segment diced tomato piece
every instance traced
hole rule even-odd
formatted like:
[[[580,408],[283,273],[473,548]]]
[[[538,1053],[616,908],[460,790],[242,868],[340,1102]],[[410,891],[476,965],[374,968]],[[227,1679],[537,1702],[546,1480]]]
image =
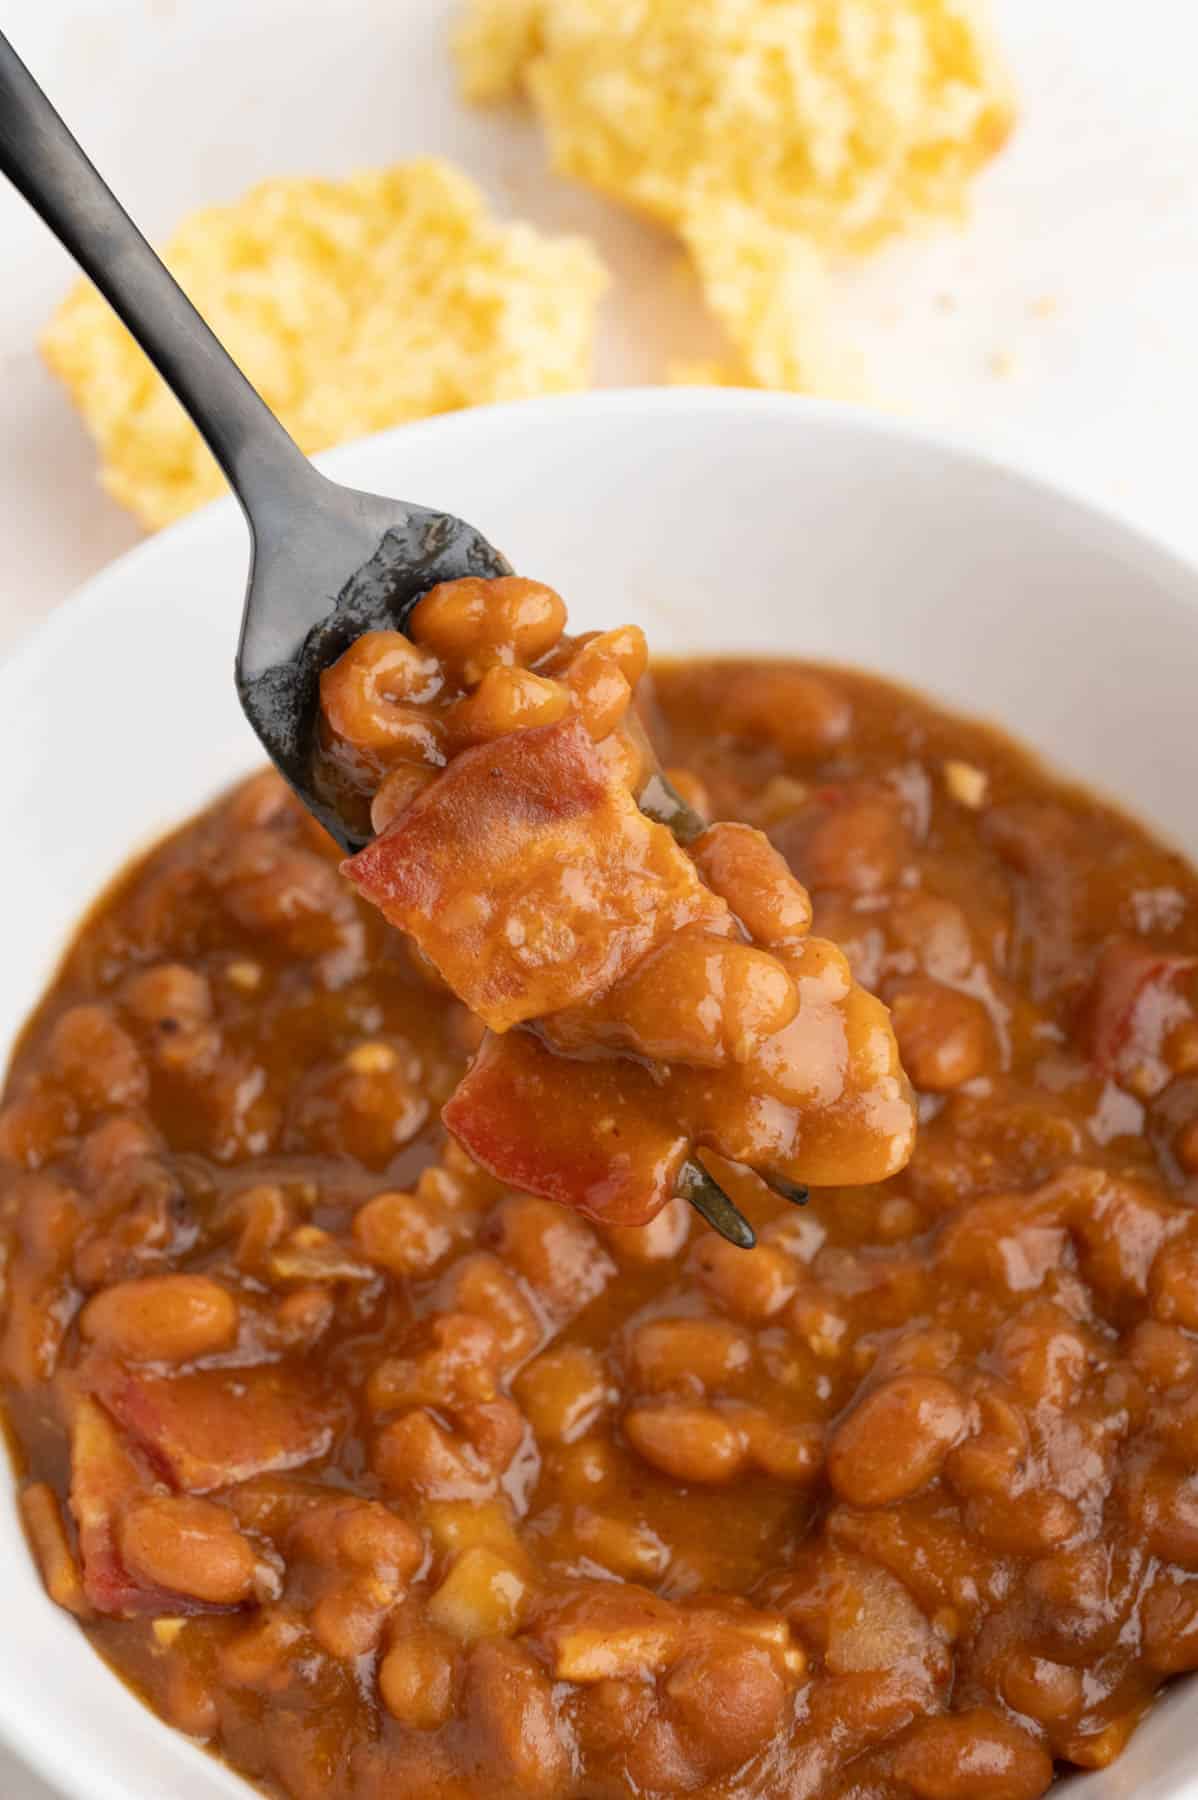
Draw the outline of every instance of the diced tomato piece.
[[[331,1449],[344,1420],[344,1401],[338,1401],[314,1374],[275,1365],[201,1371],[166,1377],[104,1362],[92,1371],[92,1386],[115,1418],[170,1483],[185,1492],[201,1493],[238,1483],[260,1474],[285,1471],[325,1457]]]
[[[442,1112],[446,1126],[482,1166],[508,1185],[570,1206],[595,1219],[621,1225],[647,1223],[671,1197],[687,1147],[687,1137],[647,1069],[626,1059],[580,1061],[555,1055],[530,1032],[486,1037],[473,1065]]]
[[[161,1590],[148,1588],[135,1581],[125,1568],[118,1551],[116,1534],[120,1518],[129,1503],[152,1492],[155,1484],[147,1468],[132,1454],[110,1417],[94,1399],[84,1396],[77,1401],[72,1418],[70,1507],[77,1526],[85,1592],[91,1605],[101,1613],[120,1616],[181,1610],[178,1595],[169,1599]]]
[[[1165,1059],[1167,1037],[1178,1025],[1195,1016],[1187,988],[1198,963],[1198,958],[1167,954],[1135,941],[1120,938],[1105,945],[1083,1008],[1083,1036],[1096,1067],[1146,1100],[1167,1085],[1173,1074]]]
[[[461,1000],[495,1032],[577,1004],[610,986],[654,945],[691,921],[726,919],[727,907],[703,885],[691,860],[663,826],[650,822],[600,757],[581,722],[572,716],[555,725],[515,732],[462,753],[375,841],[342,865],[344,873],[390,922],[411,935]]]

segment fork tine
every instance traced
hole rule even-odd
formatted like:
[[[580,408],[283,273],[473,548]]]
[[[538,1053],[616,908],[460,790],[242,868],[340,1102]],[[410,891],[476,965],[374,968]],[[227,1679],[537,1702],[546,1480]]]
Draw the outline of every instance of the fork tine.
[[[752,1226],[714,1179],[696,1161],[686,1161],[680,1173],[677,1191],[714,1230],[735,1246],[746,1249],[754,1247],[757,1238]]]

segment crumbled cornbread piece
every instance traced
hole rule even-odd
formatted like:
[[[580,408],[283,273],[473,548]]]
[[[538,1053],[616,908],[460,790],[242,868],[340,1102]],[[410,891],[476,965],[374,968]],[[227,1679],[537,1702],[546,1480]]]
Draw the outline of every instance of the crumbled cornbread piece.
[[[311,452],[418,417],[478,404],[588,386],[596,309],[607,278],[595,253],[582,239],[544,237],[526,224],[495,221],[475,184],[446,162],[425,159],[339,181],[283,179],[263,183],[232,204],[186,218],[165,253],[172,271],[305,451]],[[64,301],[42,338],[44,357],[69,388],[101,450],[105,488],[154,529],[223,492],[223,478],[183,412],[96,291],[84,283]]]
[[[830,325],[827,270],[823,257],[808,237],[773,225],[740,203],[728,201],[697,210],[682,227],[707,304],[738,353],[739,383],[848,398],[862,392],[863,380],[850,348]]]
[[[464,90],[474,100],[500,99],[526,89],[544,123],[557,167],[679,231],[691,252],[709,300],[743,359],[746,374],[762,385],[829,387],[828,344],[819,342],[823,265],[862,252],[928,218],[961,216],[970,179],[1005,140],[1014,118],[1008,85],[973,0],[469,0],[455,42]]]

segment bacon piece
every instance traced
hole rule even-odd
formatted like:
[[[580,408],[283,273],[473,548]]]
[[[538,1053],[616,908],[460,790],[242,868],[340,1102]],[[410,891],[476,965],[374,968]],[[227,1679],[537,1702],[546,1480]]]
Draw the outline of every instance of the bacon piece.
[[[120,1518],[131,1503],[156,1491],[152,1476],[126,1444],[107,1412],[93,1399],[84,1395],[77,1401],[72,1416],[70,1508],[77,1526],[85,1594],[93,1607],[101,1613],[120,1616],[188,1610],[181,1598],[141,1585],[126,1571],[116,1543]]]
[[[645,1224],[671,1198],[688,1145],[695,1144],[768,1175],[780,1175],[797,1184],[850,1187],[885,1180],[911,1156],[916,1116],[885,1007],[853,980],[846,958],[830,942],[808,937],[785,960],[798,985],[801,1003],[793,1021],[755,1047],[748,1063],[707,1069],[613,1057],[588,1061],[555,1054],[537,1036],[523,1031],[488,1039],[441,1116],[471,1155],[501,1181],[613,1224]]]
[[[161,1376],[104,1362],[92,1370],[92,1385],[104,1404],[154,1465],[176,1489],[198,1494],[248,1480],[253,1476],[296,1468],[327,1456],[344,1421],[344,1403],[336,1400],[313,1374],[273,1365],[200,1371],[176,1376]]]
[[[531,1033],[519,1031],[501,1037],[487,1036],[469,1071],[443,1111],[443,1121],[476,1160],[510,1186],[568,1205],[597,1220],[623,1225],[647,1223],[671,1197],[688,1146],[685,1125],[674,1119],[657,1083],[643,1066],[627,1060],[573,1060],[556,1055]]]
[[[377,839],[341,866],[345,874],[390,922],[411,935],[461,1000],[495,1032],[585,1001],[610,986],[654,946],[691,921],[726,922],[728,907],[704,886],[690,858],[677,846],[668,830],[641,814],[627,788],[609,772],[580,721],[573,716],[555,725],[510,733],[493,743],[465,751]]]
[[[1142,1099],[1149,1099],[1167,1085],[1174,1073],[1165,1060],[1166,1041],[1174,1028],[1195,1015],[1185,986],[1198,965],[1197,958],[1164,953],[1136,941],[1118,939],[1104,946],[1092,984],[1083,1004],[1082,1034],[1096,1067]]]

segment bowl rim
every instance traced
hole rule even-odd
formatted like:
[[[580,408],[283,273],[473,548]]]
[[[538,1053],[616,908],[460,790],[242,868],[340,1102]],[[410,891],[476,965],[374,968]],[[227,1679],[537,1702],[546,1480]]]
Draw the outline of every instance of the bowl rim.
[[[333,480],[346,480],[348,469],[364,451],[402,438],[405,446],[460,435],[504,423],[603,414],[638,414],[788,417],[819,430],[858,431],[863,437],[952,460],[992,479],[1053,502],[1172,577],[1198,578],[1198,555],[1192,558],[1111,504],[1057,474],[1049,475],[1010,451],[993,447],[977,434],[930,425],[868,406],[787,392],[743,388],[626,386],[514,400],[473,407],[403,423],[314,454],[310,460]],[[0,656],[0,692],[64,638],[78,614],[104,604],[110,588],[118,587],[129,571],[183,553],[187,544],[221,531],[239,503],[227,493],[134,544],[62,597]]]
[[[560,431],[595,415],[635,422],[646,415],[678,419],[680,426],[697,417],[788,418],[797,431],[849,435],[958,464],[999,485],[1056,506],[1064,533],[1081,524],[1111,554],[1132,558],[1143,571],[1191,588],[1198,603],[1198,563],[1105,503],[1066,481],[1044,473],[966,433],[945,430],[868,408],[794,394],[740,388],[622,387],[504,402],[414,421],[340,445],[311,459],[325,474],[359,484],[362,461],[386,455],[384,446],[401,439],[407,456],[421,444],[497,430],[508,422],[518,429],[552,422]],[[192,547],[223,538],[229,531],[237,501],[228,494],[139,542],[79,585],[0,656],[0,706],[58,651],[69,657],[75,621],[105,607],[134,571],[166,570]],[[0,1685],[0,1738],[27,1768],[74,1800],[134,1800],[134,1789],[102,1769],[82,1769],[70,1726],[48,1709],[27,1713],[5,1685]],[[203,1755],[190,1740],[176,1731],[180,1749]]]

